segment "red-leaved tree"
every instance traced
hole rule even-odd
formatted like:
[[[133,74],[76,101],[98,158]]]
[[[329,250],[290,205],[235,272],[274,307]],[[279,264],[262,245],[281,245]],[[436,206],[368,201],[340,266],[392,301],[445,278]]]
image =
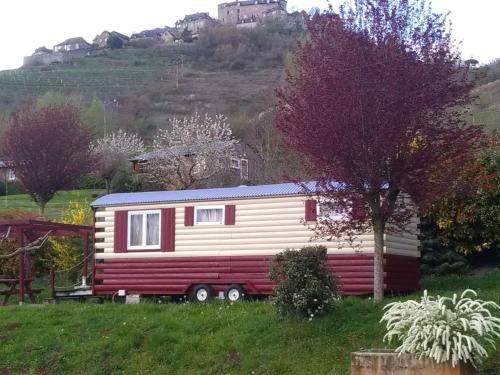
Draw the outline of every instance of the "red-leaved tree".
[[[2,155],[14,171],[22,186],[38,205],[40,210],[40,215],[44,215],[45,205],[50,201],[57,191],[74,187],[82,176],[91,171],[94,161],[90,151],[91,131],[81,123],[78,110],[69,104],[62,106],[53,106],[37,110],[33,108],[23,109],[12,114],[10,121],[2,136]]]
[[[317,235],[324,237],[354,236],[372,229],[374,234],[374,299],[377,303],[383,299],[383,261],[384,233],[387,229],[404,230],[418,208],[403,198],[402,191],[420,205],[429,202],[445,189],[449,175],[445,173],[447,163],[457,163],[477,142],[481,131],[463,124],[463,108],[470,100],[471,83],[450,36],[445,16],[433,13],[425,0],[355,0],[351,6],[345,4],[337,13],[331,9],[323,14],[317,14],[308,21],[308,39],[297,47],[295,70],[288,73],[286,86],[278,91],[279,105],[278,125],[289,146],[301,154],[305,165],[318,182],[317,190],[323,193],[342,219],[321,221],[317,228]]]

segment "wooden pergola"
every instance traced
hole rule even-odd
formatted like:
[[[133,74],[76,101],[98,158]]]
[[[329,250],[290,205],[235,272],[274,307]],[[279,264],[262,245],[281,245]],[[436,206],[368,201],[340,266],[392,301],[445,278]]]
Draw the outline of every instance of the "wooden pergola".
[[[86,260],[89,253],[89,247],[90,237],[94,232],[94,228],[90,226],[66,224],[46,221],[32,220],[10,220],[8,221],[0,221],[0,234],[4,234],[9,233],[9,237],[16,239],[19,247],[22,247],[48,234],[51,237],[61,237],[68,236],[81,238],[83,243],[83,251],[82,276],[87,276],[87,264]],[[18,291],[20,303],[24,303],[25,295],[28,287],[29,295],[33,303],[34,300],[31,291],[31,280],[33,279],[34,263],[32,254],[28,252],[21,252],[18,256],[19,267],[18,277],[12,286],[12,292]],[[51,284],[53,284],[53,275],[51,275]],[[9,295],[6,294],[6,299],[4,300],[5,304]]]

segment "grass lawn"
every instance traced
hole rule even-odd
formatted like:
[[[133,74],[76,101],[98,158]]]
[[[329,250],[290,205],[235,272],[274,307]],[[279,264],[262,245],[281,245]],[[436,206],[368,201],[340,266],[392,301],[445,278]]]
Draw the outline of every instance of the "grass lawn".
[[[381,348],[385,328],[378,322],[382,314],[380,306],[374,306],[368,298],[349,297],[333,312],[312,322],[278,317],[268,301],[257,301],[231,304],[223,302],[204,304],[185,303],[181,304],[145,302],[139,305],[63,303],[59,305],[11,306],[0,308],[0,374],[222,374],[349,375],[349,352],[363,348]],[[469,287],[478,291],[480,298],[500,302],[500,270],[479,276],[424,279],[424,287],[435,293],[449,294]],[[490,358],[480,368],[480,374],[500,374],[500,352],[492,350]],[[388,297],[387,302],[394,301],[396,297]]]
[[[59,218],[64,210],[71,201],[85,201],[90,204],[96,197],[104,192],[103,190],[94,190],[90,189],[88,190],[74,190],[58,192],[50,202],[46,205],[46,216],[51,219],[55,219]],[[18,195],[11,195],[0,197],[0,216],[7,211],[14,210],[22,210],[31,212],[37,215],[38,211],[38,207],[30,197],[26,194],[20,194]]]

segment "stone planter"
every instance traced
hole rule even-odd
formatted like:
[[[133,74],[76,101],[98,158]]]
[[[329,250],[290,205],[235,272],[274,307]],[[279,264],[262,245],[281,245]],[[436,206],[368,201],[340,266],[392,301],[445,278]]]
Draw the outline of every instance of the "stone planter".
[[[389,350],[374,350],[370,351],[364,351],[351,353],[351,375],[475,375],[476,371],[473,366],[462,364],[452,367],[449,363],[439,364],[432,360],[427,358],[419,360],[416,356],[408,354],[399,354]]]

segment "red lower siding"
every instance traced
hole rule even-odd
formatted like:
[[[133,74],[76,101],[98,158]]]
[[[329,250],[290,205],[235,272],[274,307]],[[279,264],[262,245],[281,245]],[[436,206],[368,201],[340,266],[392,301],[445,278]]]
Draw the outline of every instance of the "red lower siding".
[[[96,294],[112,294],[123,288],[130,294],[172,295],[187,294],[191,285],[206,283],[212,285],[216,292],[223,291],[226,286],[233,283],[245,284],[247,294],[271,294],[273,284],[268,278],[269,266],[272,256],[223,256],[217,257],[148,258],[132,259],[108,259],[101,261],[95,265],[94,289]],[[350,255],[339,255],[329,254],[327,262],[338,281],[342,293],[350,295],[370,294],[373,289],[373,257],[369,255],[354,254]],[[419,259],[401,256],[385,255],[384,279],[386,291],[391,292],[413,291],[419,288]]]

